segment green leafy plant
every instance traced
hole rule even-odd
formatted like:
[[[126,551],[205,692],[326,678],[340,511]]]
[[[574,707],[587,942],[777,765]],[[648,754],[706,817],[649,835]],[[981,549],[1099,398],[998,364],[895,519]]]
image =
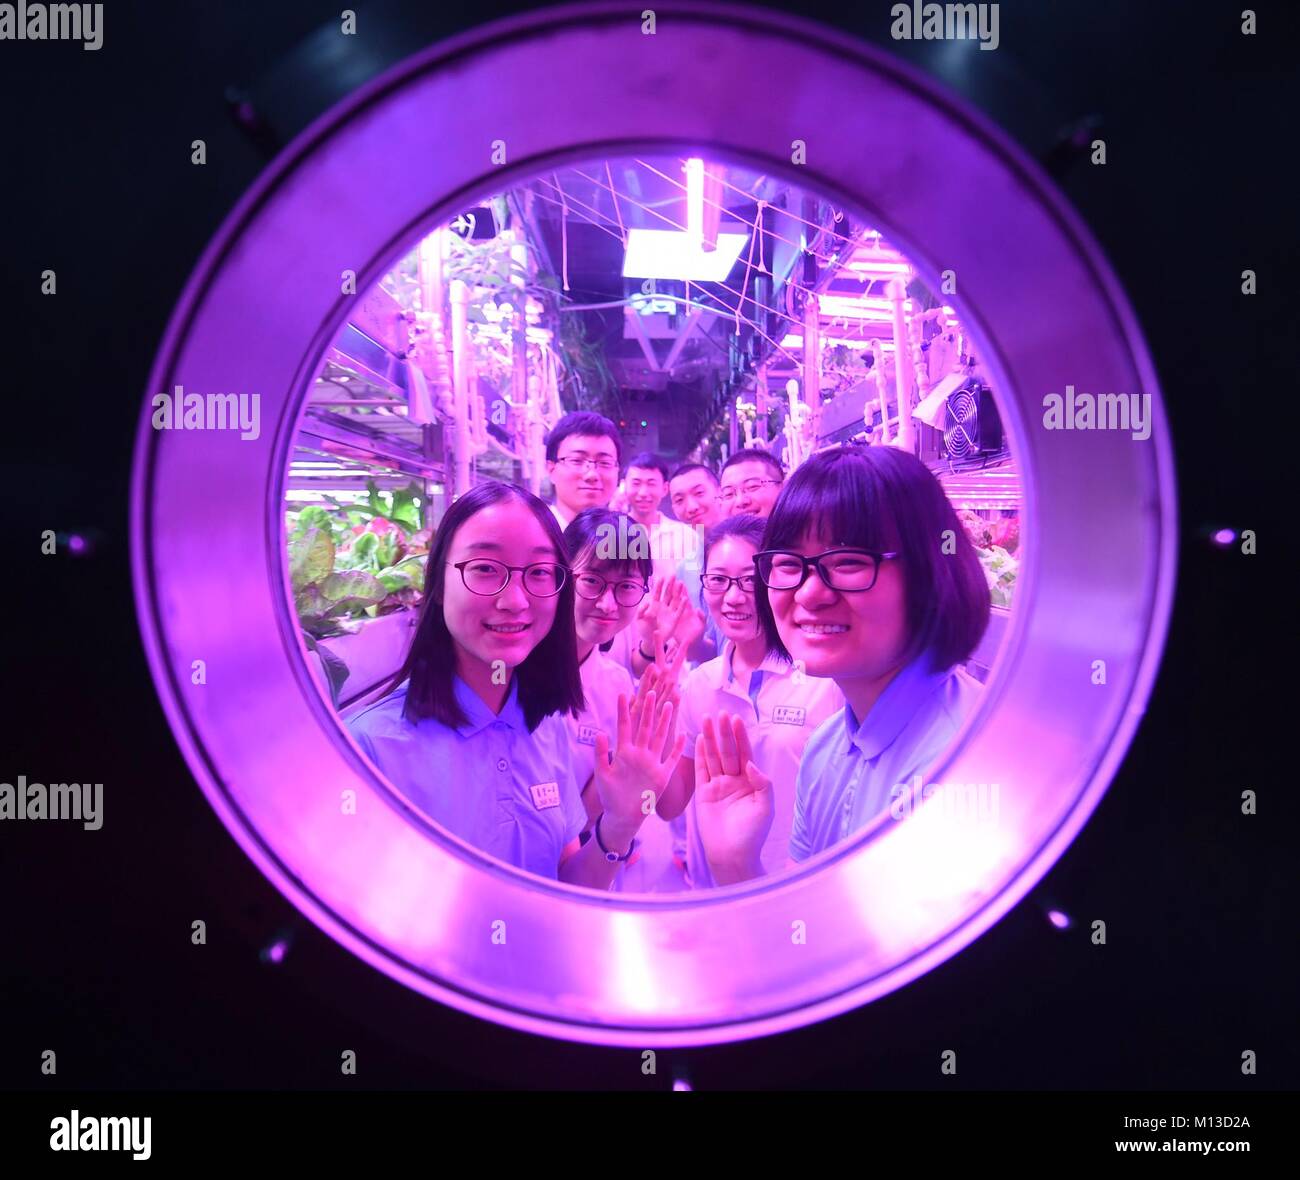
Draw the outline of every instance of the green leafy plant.
[[[290,542],[291,544],[313,529],[321,530],[327,534],[336,545],[341,544],[348,530],[347,520],[335,514],[337,511],[317,505],[310,505],[294,513],[290,512],[286,517]]]
[[[607,404],[617,393],[618,385],[606,360],[604,343],[590,331],[582,316],[570,314],[561,317],[556,352],[562,367],[561,396],[566,408],[603,412]]]
[[[357,628],[346,624],[345,620],[381,603],[390,591],[380,579],[360,569],[335,570],[336,547],[330,533],[321,528],[309,528],[290,543],[290,580],[300,624],[309,635],[317,639],[352,632]]]
[[[375,616],[418,604],[424,583],[424,567],[433,530],[420,527],[417,483],[384,495],[369,480],[367,501],[361,505],[342,504],[330,498],[330,506],[311,505],[288,515],[290,575],[300,620],[306,632],[324,638],[349,632],[348,620]]]
[[[297,614],[307,647],[320,658],[335,706],[350,671],[346,662],[318,640],[357,632],[364,619],[416,605],[423,591],[425,562],[433,530],[419,528],[418,506],[414,502],[418,484],[383,498],[371,483],[366,506],[337,505],[329,507],[311,505],[288,515],[290,580]],[[379,509],[396,514],[397,520],[376,514]]]
[[[991,545],[976,550],[982,564],[989,586],[993,606],[1010,607],[1011,597],[1018,571],[1018,561],[1001,546]]]
[[[379,519],[392,522],[406,533],[414,533],[422,527],[419,502],[422,490],[418,482],[412,481],[403,488],[396,489],[389,493],[380,493],[373,479],[367,479],[367,499],[361,503],[343,503],[332,497],[324,497],[335,511],[342,514],[356,532],[358,523],[362,528],[372,520]],[[302,510],[299,516],[299,524],[304,513],[310,513],[316,505]]]

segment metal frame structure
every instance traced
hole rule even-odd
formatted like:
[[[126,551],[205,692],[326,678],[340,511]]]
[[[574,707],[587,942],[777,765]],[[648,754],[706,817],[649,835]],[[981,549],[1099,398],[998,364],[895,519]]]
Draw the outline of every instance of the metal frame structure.
[[[153,431],[143,410],[133,484],[134,581],[146,654],[178,743],[211,805],[253,861],[302,912],[346,947],[402,983],[474,1015],[538,1034],[638,1048],[719,1042],[773,1033],[841,1013],[895,989],[957,953],[1014,906],[1053,864],[1097,806],[1134,733],[1155,677],[1174,589],[1175,511],[1171,449],[1152,365],[1127,302],[1094,241],[1040,170],[995,127],[919,73],[844,35],[766,9],[681,1],[658,4],[653,35],[625,5],[598,4],[543,10],[475,30],[419,53],[326,114],[289,146],[231,214],[188,284],[157,357],[149,390],[255,391],[263,398],[263,435]],[[1025,562],[1002,658],[935,780],[1001,784],[997,821],[956,842],[936,831],[924,806],[906,823],[882,819],[793,873],[699,895],[662,898],[606,895],[539,880],[485,857],[416,813],[375,774],[334,718],[307,669],[284,579],[283,480],[311,379],[349,310],[337,276],[351,267],[364,291],[417,239],[476,194],[569,161],[660,150],[696,151],[798,176],[883,228],[931,285],[945,269],[959,278],[951,300],[993,376],[1024,487]],[[1155,423],[1150,436],[1045,429],[1041,398],[1069,382],[1083,389],[1150,393]],[[206,684],[192,684],[193,660],[207,661]],[[806,165],[790,164],[793,141],[806,144]],[[504,142],[508,164],[491,163],[492,142]]]

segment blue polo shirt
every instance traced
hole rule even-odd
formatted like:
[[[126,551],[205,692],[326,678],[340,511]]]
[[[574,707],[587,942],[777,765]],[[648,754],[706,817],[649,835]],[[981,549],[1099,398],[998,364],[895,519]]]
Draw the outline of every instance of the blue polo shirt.
[[[455,729],[428,717],[414,724],[403,716],[408,683],[346,721],[353,738],[394,786],[432,820],[486,853],[539,876],[557,878],[561,852],[585,827],[586,816],[571,758],[568,732],[559,713],[545,717],[534,732],[529,734],[514,680],[500,714],[494,714],[458,676],[453,691],[468,721]]]
[[[795,791],[795,812],[788,855],[799,862],[828,848],[863,828],[891,803],[893,788],[910,784],[916,774],[924,776],[943,753],[977,699],[982,685],[959,667],[930,672],[928,653],[922,655],[899,671],[860,723],[848,703],[819,727],[804,748]]]
[[[844,696],[832,680],[808,676],[798,677],[790,663],[769,652],[759,668],[738,677],[734,668],[735,645],[726,639],[722,654],[690,672],[681,686],[681,731],[687,736],[686,757],[692,757],[705,717],[727,711],[744,719],[755,763],[772,782],[773,821],[759,853],[766,873],[779,873],[786,865],[794,812],[796,785],[804,749],[820,726],[843,708]],[[716,887],[699,832],[696,798],[692,795],[684,812],[688,826],[686,855],[689,885],[696,890]]]

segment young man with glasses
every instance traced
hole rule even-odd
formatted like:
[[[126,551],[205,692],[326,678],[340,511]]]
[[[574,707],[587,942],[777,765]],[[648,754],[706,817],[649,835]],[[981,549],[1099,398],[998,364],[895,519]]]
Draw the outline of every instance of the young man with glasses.
[[[720,477],[720,499],[728,516],[752,514],[767,519],[783,487],[784,473],[779,461],[769,452],[756,448],[737,451],[724,462]]]
[[[601,415],[589,412],[572,412],[562,417],[546,438],[546,457],[547,473],[555,489],[556,501],[551,510],[563,530],[583,508],[608,507],[616,489],[622,457],[621,439],[613,422]]]

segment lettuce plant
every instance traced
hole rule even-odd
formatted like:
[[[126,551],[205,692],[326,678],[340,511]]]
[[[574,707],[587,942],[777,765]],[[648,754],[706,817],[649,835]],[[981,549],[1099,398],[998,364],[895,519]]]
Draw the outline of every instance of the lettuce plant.
[[[300,624],[309,635],[320,638],[356,631],[356,625],[349,626],[344,621],[383,601],[389,592],[388,587],[378,578],[362,569],[335,570],[336,547],[331,533],[322,528],[309,528],[290,542],[290,580]]]
[[[1011,596],[1018,570],[1018,561],[1002,547],[994,545],[976,550],[981,562],[989,585],[992,605],[1006,607],[1010,606]]]

